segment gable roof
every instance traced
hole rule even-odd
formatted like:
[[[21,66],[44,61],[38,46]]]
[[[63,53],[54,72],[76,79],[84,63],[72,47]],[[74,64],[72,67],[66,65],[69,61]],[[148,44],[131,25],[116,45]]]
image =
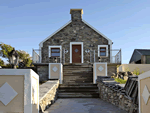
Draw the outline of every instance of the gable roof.
[[[57,33],[62,29],[71,23],[73,21],[70,20],[69,22],[64,25],[52,34],[45,39],[41,42],[40,42],[39,46],[42,47],[43,47],[43,43]],[[88,26],[94,30],[99,34],[108,40],[108,44],[112,45],[110,44],[112,44],[112,40],[111,40],[104,35],[92,26],[82,19],[82,23],[83,22]]]
[[[150,49],[135,49],[143,55],[150,55]]]
[[[134,51],[131,58],[129,62],[130,63],[134,61],[135,62],[139,60],[140,60],[142,55],[150,55],[150,49],[134,49]]]

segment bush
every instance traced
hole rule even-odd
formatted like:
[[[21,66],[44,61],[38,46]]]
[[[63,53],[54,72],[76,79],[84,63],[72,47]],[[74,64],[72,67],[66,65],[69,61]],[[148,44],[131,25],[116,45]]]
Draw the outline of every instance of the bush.
[[[126,80],[120,79],[118,78],[114,78],[116,82],[119,82],[120,84],[124,84],[128,81]]]
[[[139,68],[135,68],[137,69],[134,69],[133,74],[138,75],[139,75],[145,72],[143,70],[140,74]]]

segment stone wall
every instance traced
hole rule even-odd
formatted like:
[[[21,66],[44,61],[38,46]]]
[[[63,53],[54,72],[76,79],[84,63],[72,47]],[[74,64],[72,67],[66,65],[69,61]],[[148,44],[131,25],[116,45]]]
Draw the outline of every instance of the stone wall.
[[[43,113],[44,111],[45,110],[49,108],[57,99],[58,91],[59,84],[59,80],[50,80],[45,83],[39,86],[39,108],[40,112],[38,113]]]
[[[72,20],[72,22],[58,32],[50,38],[46,40],[43,44],[42,51],[42,63],[49,63],[50,61],[48,53],[49,47],[51,45],[61,45],[63,50],[66,49],[69,51],[67,52],[69,53],[65,54],[65,61],[66,63],[70,63],[70,42],[83,42],[83,45],[84,63],[86,63],[90,60],[85,51],[87,49],[95,50],[95,53],[96,59],[94,60],[98,61],[98,45],[108,45],[108,57],[102,59],[106,59],[107,62],[110,62],[110,45],[108,44],[108,40],[94,30],[82,21],[78,21]],[[94,46],[93,48],[88,46],[90,46],[90,44],[93,44]],[[81,15],[81,13],[79,12],[80,14],[78,15]],[[78,17],[81,18],[81,16]],[[78,13],[77,11],[76,13]],[[80,20],[79,18],[78,20]],[[63,58],[63,55],[62,56]]]
[[[113,76],[113,73],[117,73],[117,64],[107,64],[107,76]]]
[[[39,82],[43,81],[47,81],[48,79],[48,77],[49,73],[48,75],[49,68],[48,70],[49,66],[48,64],[37,64],[35,65],[36,69],[36,72],[39,76]]]
[[[115,82],[113,78],[108,77],[106,78],[98,77],[97,80],[97,84],[99,92],[99,97],[104,100],[111,103],[116,106],[128,112],[129,113],[137,113],[138,111],[138,105],[134,103],[130,97],[126,96],[124,90],[123,91],[124,87],[125,84],[119,84]]]

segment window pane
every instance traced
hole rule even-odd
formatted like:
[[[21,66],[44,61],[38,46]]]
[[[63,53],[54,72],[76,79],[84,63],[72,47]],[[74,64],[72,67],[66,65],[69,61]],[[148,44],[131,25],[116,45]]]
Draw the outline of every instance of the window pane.
[[[60,56],[60,53],[51,53],[51,56]]]
[[[60,52],[60,50],[58,49],[51,49],[52,52]]]
[[[100,52],[100,56],[106,56],[106,52]]]
[[[100,51],[106,51],[106,48],[100,48]]]

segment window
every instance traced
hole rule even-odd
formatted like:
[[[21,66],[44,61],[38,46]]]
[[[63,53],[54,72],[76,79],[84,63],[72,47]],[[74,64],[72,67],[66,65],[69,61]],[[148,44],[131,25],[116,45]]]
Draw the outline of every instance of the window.
[[[51,57],[59,57],[60,55],[60,48],[51,48]]]
[[[108,57],[108,45],[98,45],[98,57],[102,57],[100,56],[104,57]]]
[[[100,56],[106,56],[106,47],[100,47]]]

